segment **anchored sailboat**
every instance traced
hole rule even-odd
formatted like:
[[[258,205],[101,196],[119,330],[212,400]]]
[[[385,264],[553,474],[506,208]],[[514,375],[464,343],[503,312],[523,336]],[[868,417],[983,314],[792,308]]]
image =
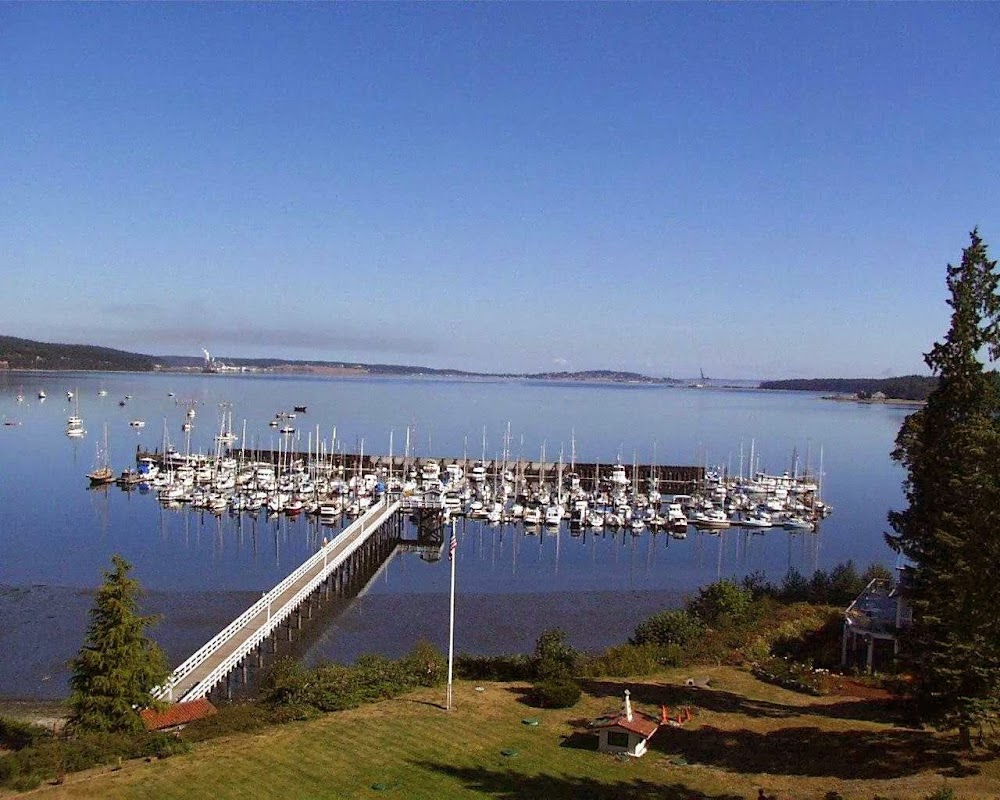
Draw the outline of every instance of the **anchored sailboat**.
[[[103,444],[98,442],[95,460],[95,467],[87,476],[92,486],[96,486],[108,484],[113,482],[115,478],[114,474],[109,464],[108,445],[108,427],[105,423],[104,428]]]

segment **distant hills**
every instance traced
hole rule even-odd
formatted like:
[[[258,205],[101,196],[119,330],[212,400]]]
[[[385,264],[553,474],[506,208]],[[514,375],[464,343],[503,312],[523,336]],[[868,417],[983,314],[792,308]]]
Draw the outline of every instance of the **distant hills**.
[[[488,373],[410,365],[376,364],[336,361],[314,361],[271,358],[222,358],[212,362],[212,371],[223,372],[239,371],[319,374],[332,375],[417,376],[472,378],[510,378],[542,380],[620,382],[669,385],[680,383],[677,379],[652,377],[633,372],[608,370],[568,371],[524,374],[510,373]],[[154,356],[88,345],[48,343],[0,335],[0,368],[45,370],[146,371],[201,371],[205,366],[205,359],[194,356]]]
[[[667,377],[653,377],[630,371],[604,370],[560,371],[532,373],[493,373],[434,368],[414,365],[372,364],[338,361],[317,361],[268,358],[224,358],[212,362],[214,372],[257,372],[338,376],[415,376],[494,379],[499,378],[546,381],[623,383],[657,385],[683,385],[687,382]],[[203,371],[206,360],[196,356],[155,356],[90,345],[49,343],[8,336],[0,336],[0,369],[123,371],[143,372],[160,371]],[[761,382],[758,388],[870,395],[880,391],[888,398],[924,400],[936,385],[937,378],[910,375],[891,378],[834,378],[778,380]]]

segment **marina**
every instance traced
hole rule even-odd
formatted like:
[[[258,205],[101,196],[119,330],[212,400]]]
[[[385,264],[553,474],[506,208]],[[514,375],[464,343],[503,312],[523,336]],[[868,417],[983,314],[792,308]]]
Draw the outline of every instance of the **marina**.
[[[0,665],[0,695],[61,696],[67,660],[80,644],[89,592],[114,552],[131,561],[159,623],[154,632],[174,666],[180,664],[355,521],[382,496],[400,500],[401,544],[392,548],[355,593],[311,632],[301,657],[351,660],[370,650],[398,656],[420,639],[440,640],[447,567],[438,550],[413,544],[434,521],[455,526],[458,539],[458,647],[477,653],[529,650],[541,629],[562,626],[577,646],[591,648],[623,640],[644,615],[674,604],[708,580],[760,572],[777,581],[792,567],[805,574],[851,558],[860,566],[892,560],[881,539],[885,512],[899,496],[899,477],[887,454],[903,413],[893,409],[822,403],[807,395],[636,387],[394,379],[348,380],[52,373],[40,376],[9,375],[0,400],[5,419],[0,468],[17,479],[0,482],[6,524],[0,534],[0,612],[14,622],[0,633],[0,642],[26,654],[20,662]],[[174,477],[191,469],[190,500],[157,500],[167,474],[163,427],[175,444]],[[104,426],[108,427],[107,463],[128,490],[92,483],[86,475],[104,465]],[[270,466],[278,511],[267,497],[256,511],[245,490],[264,491]],[[89,433],[78,439],[63,434],[77,403]],[[279,420],[297,431],[283,436],[269,425],[277,409],[308,408]],[[729,523],[693,525],[709,500]],[[782,490],[805,509],[770,510]],[[55,606],[66,610],[55,629],[44,609]],[[816,529],[783,527],[802,514]],[[150,477],[140,459],[148,457],[164,475]],[[586,501],[588,524],[572,514]],[[779,486],[786,472],[797,490]]]
[[[761,471],[744,480],[700,467],[642,464],[614,464],[511,461],[353,454],[323,456],[318,452],[228,450],[215,456],[183,454],[172,450],[136,453],[137,470],[125,470],[116,481],[122,488],[151,487],[161,502],[177,507],[184,504],[218,513],[259,512],[318,515],[328,521],[344,514],[354,518],[384,495],[400,500],[404,510],[439,515],[443,523],[454,517],[479,518],[493,524],[521,523],[526,527],[567,525],[576,532],[583,528],[628,528],[633,532],[666,530],[677,538],[685,538],[689,525],[710,531],[736,526],[762,530],[773,526],[812,531],[832,509],[819,498],[819,483],[810,475],[769,475]]]

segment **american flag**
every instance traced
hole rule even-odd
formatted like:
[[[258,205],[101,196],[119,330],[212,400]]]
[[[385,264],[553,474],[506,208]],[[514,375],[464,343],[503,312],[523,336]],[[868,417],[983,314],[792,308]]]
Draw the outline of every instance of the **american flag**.
[[[457,547],[457,540],[455,531],[453,526],[451,534],[449,548],[449,560],[453,560]]]

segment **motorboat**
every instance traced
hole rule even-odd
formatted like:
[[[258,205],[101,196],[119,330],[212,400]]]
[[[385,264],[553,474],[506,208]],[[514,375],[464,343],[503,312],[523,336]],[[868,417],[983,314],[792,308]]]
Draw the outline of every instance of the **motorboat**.
[[[723,529],[731,526],[731,521],[721,509],[710,508],[696,513],[690,518],[690,522],[696,527],[710,529]]]

